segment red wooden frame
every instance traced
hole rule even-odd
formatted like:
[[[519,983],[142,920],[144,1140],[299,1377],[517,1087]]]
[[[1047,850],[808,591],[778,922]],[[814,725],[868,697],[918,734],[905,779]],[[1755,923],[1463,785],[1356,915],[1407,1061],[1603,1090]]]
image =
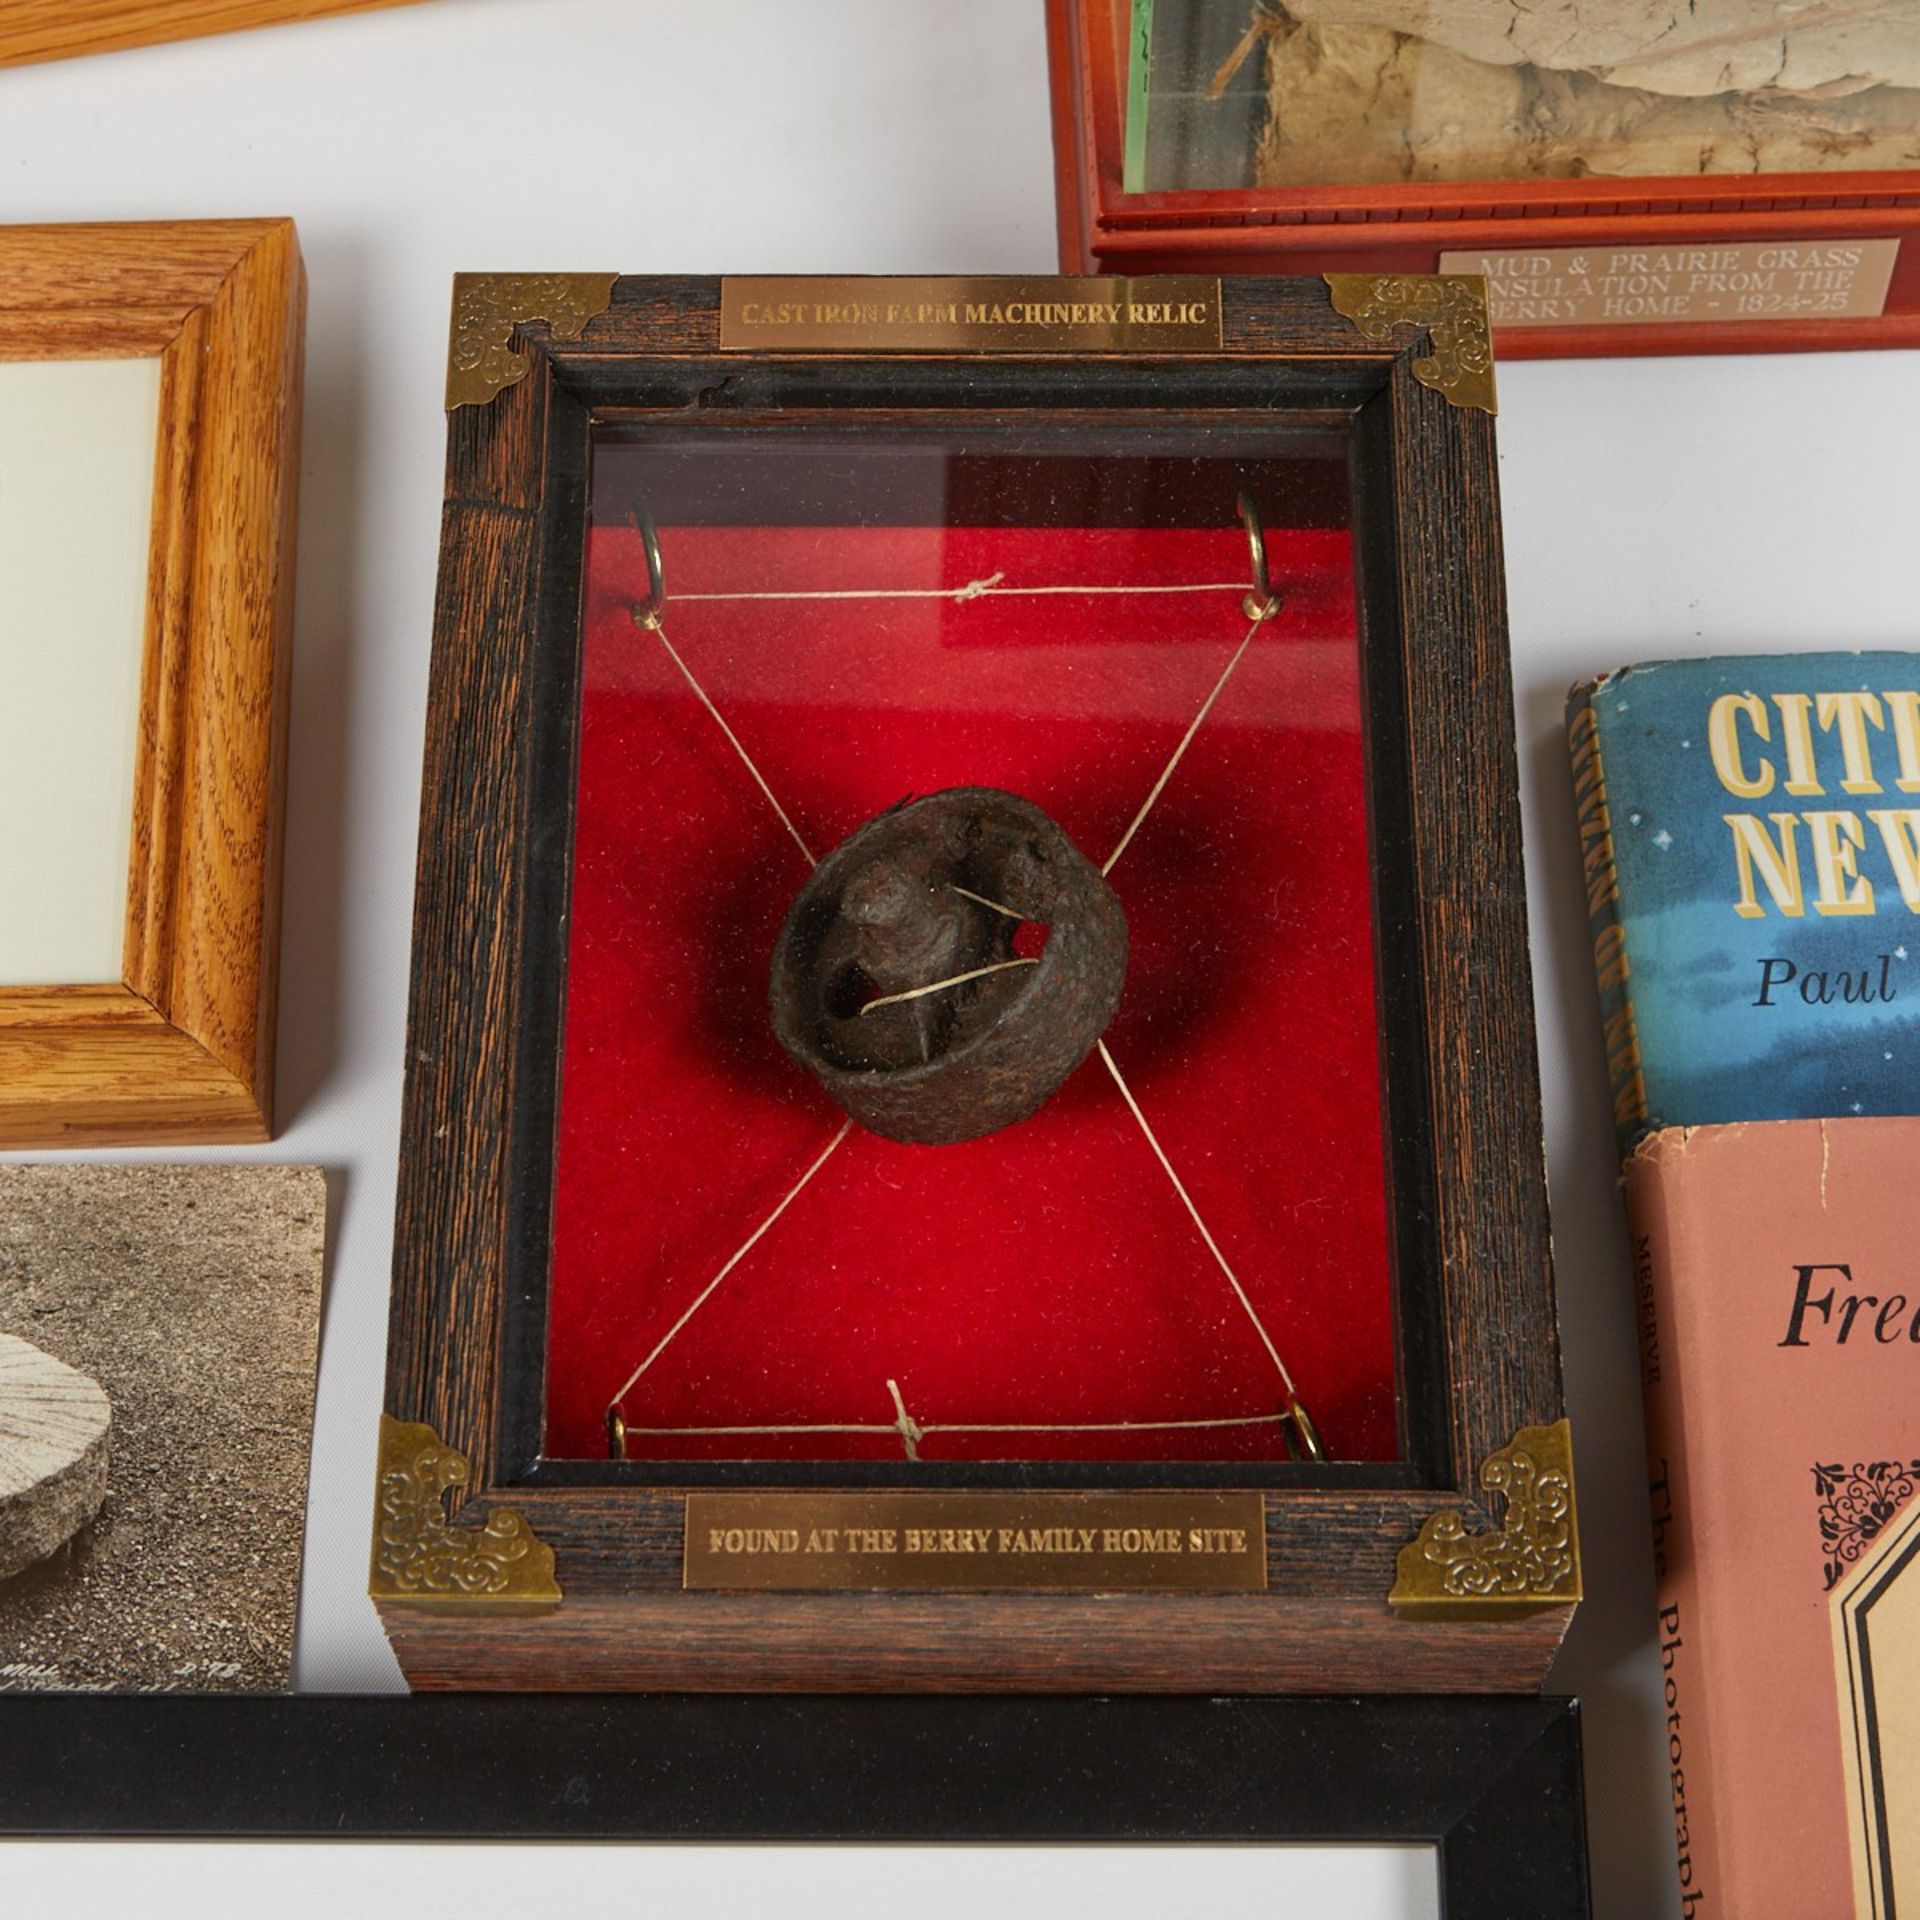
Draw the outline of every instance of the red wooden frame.
[[[1063,271],[1114,273],[1435,273],[1441,252],[1621,245],[1660,246],[1764,241],[1898,239],[1902,242],[1882,316],[1871,318],[1496,328],[1501,359],[1920,346],[1920,170],[1704,176],[1129,193],[1122,189],[1123,107],[1120,88],[1128,0],[1047,0],[1060,256]]]

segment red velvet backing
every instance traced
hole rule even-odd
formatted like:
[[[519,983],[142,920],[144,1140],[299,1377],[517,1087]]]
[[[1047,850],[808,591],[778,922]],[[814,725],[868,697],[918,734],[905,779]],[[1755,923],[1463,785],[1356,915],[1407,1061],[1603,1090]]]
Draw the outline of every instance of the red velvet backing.
[[[1398,1453],[1351,539],[1344,531],[1271,531],[1267,550],[1285,610],[1261,632],[1112,878],[1130,919],[1130,977],[1107,1040],[1155,1130],[1262,1316],[1336,1458],[1388,1460]],[[793,1184],[842,1117],[772,1038],[765,1005],[772,939],[806,869],[799,852],[656,638],[629,618],[647,578],[637,535],[600,528],[590,554],[565,1039],[555,1178],[547,1441],[557,1456],[604,1458],[607,1399]],[[1271,1415],[1283,1400],[1272,1364],[1096,1055],[1028,1122],[969,1144],[907,1148],[858,1130],[664,1352],[624,1403],[633,1428],[891,1423],[890,1379],[919,1423],[1106,1423]],[[958,785],[1000,785],[1042,804],[1097,865],[1115,844],[1247,627],[1236,590],[1149,597],[699,601],[701,592],[954,586],[999,573],[1011,584],[1234,581],[1245,577],[1246,542],[1238,530],[663,527],[669,634],[818,855],[902,796]],[[1277,1425],[1181,1432],[930,1434],[922,1458],[1229,1460],[1284,1457]],[[634,1435],[634,1458],[901,1459],[894,1433],[697,1438]]]

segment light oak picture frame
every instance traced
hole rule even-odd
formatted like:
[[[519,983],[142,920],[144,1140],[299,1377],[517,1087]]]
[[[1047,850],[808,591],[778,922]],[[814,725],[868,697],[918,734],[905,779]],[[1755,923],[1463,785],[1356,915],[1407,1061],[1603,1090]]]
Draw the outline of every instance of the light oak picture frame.
[[[409,0],[10,0],[0,12],[0,67],[28,64],[351,12],[362,12],[413,3]]]
[[[0,1148],[260,1141],[271,1137],[274,1016],[305,284],[293,222],[268,220],[0,228],[0,360],[158,357],[160,394],[121,978],[75,985],[0,988]]]

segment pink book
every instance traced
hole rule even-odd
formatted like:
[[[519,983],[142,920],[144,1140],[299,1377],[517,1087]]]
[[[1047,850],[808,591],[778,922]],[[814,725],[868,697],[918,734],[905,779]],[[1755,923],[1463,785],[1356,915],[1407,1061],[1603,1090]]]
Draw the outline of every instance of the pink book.
[[[1646,1139],[1626,1167],[1641,1333],[1671,1794],[1684,1914],[1691,1920],[1893,1920],[1920,1915],[1920,1117],[1746,1122],[1665,1130]]]

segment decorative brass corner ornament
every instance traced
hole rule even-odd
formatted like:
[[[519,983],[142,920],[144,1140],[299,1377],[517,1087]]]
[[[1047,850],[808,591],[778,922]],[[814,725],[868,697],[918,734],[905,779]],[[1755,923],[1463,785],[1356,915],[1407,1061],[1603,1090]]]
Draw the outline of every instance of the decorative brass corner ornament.
[[[1582,1588],[1569,1421],[1564,1418],[1549,1426],[1527,1426],[1482,1465],[1478,1484],[1505,1500],[1504,1527],[1469,1533],[1461,1513],[1449,1510],[1429,1517],[1414,1540],[1400,1551],[1390,1603],[1403,1618],[1448,1621],[1510,1619],[1581,1600]]]
[[[545,1612],[561,1604],[553,1551],[535,1537],[523,1516],[509,1508],[494,1507],[480,1528],[456,1526],[449,1519],[446,1495],[470,1481],[470,1461],[449,1447],[426,1425],[381,1416],[377,1498],[369,1589],[374,1601],[448,1613],[509,1615]]]
[[[445,406],[449,412],[463,405],[485,405],[502,389],[522,379],[529,368],[526,356],[510,349],[508,342],[515,327],[530,320],[545,320],[556,337],[577,338],[589,321],[609,307],[616,274],[462,274],[455,275]]]
[[[1476,275],[1324,275],[1335,309],[1355,324],[1369,340],[1390,344],[1396,328],[1414,328],[1428,332],[1433,352],[1412,362],[1413,378],[1457,405],[1497,413],[1494,369],[1485,280]]]

